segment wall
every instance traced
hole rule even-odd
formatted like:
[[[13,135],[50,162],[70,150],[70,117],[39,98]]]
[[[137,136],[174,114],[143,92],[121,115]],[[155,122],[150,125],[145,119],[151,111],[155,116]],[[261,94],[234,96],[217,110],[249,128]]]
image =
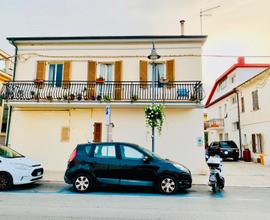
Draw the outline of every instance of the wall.
[[[70,154],[77,144],[93,140],[93,122],[103,122],[103,141],[106,141],[106,127],[104,123],[105,115],[104,109],[57,109],[43,109],[35,110],[31,109],[15,108],[12,115],[11,128],[11,146],[20,152],[42,163],[46,170],[64,170]],[[195,173],[206,173],[206,165],[204,159],[204,145],[197,145],[198,138],[203,138],[203,116],[202,109],[165,109],[166,119],[161,135],[156,134],[156,152],[164,158],[168,158],[182,163],[188,167]],[[142,108],[134,109],[122,109],[116,108],[112,110],[112,121],[115,126],[112,133],[113,141],[122,141],[136,143],[145,147],[151,150],[151,131],[146,127],[145,123],[144,112]],[[70,128],[70,140],[67,142],[60,142],[61,132],[61,128],[66,126]]]

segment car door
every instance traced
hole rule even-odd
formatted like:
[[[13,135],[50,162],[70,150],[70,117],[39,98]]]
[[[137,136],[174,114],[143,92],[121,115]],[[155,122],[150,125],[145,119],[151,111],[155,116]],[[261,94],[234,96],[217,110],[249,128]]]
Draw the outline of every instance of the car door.
[[[118,158],[115,144],[109,143],[107,144],[96,144],[94,150],[93,154],[94,168],[94,173],[98,181],[103,182],[101,183],[115,184],[119,184],[120,181],[119,176],[119,172],[121,165],[120,159]]]
[[[157,167],[152,164],[153,162],[149,160],[148,161],[144,161],[145,156],[147,156],[146,154],[135,147],[130,145],[124,144],[119,144],[119,146],[121,157],[121,162],[120,183],[123,185],[133,185],[152,186],[156,176]]]

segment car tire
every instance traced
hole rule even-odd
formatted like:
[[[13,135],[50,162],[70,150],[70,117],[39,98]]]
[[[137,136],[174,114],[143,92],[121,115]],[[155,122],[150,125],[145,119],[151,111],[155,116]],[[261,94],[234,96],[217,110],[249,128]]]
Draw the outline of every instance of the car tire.
[[[0,173],[0,191],[5,190],[7,190],[11,188],[13,184],[12,179],[12,177],[8,174],[4,173]]]
[[[234,157],[233,160],[234,161],[238,161],[238,157]]]
[[[94,187],[94,181],[92,177],[88,174],[84,173],[79,173],[81,174],[76,175],[73,181],[73,188],[74,188],[76,192],[84,193],[85,192],[92,191]]]
[[[163,194],[175,194],[178,190],[178,184],[176,180],[173,176],[169,175],[165,175],[167,176],[163,176],[159,179],[158,184],[158,191]]]

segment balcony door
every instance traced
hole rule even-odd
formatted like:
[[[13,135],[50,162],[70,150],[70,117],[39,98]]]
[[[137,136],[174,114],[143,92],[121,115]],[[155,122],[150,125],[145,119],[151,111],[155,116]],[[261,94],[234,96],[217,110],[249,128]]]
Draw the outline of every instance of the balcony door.
[[[60,87],[62,86],[63,76],[63,64],[49,64],[49,70],[48,79],[50,83],[50,86],[55,87]]]
[[[114,82],[114,65],[111,63],[101,63],[99,67],[99,77],[101,77],[103,78],[105,82],[104,81],[104,86],[99,84],[97,89],[100,96],[103,97],[104,95],[108,95],[108,96],[112,97],[113,93],[113,89],[114,85],[113,80]]]

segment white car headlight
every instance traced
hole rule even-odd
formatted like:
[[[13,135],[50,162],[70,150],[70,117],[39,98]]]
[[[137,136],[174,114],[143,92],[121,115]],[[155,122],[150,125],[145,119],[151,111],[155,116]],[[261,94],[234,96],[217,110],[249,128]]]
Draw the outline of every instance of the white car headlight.
[[[16,170],[17,169],[24,170],[30,170],[33,168],[31,166],[23,164],[18,163],[16,164],[15,165]]]

